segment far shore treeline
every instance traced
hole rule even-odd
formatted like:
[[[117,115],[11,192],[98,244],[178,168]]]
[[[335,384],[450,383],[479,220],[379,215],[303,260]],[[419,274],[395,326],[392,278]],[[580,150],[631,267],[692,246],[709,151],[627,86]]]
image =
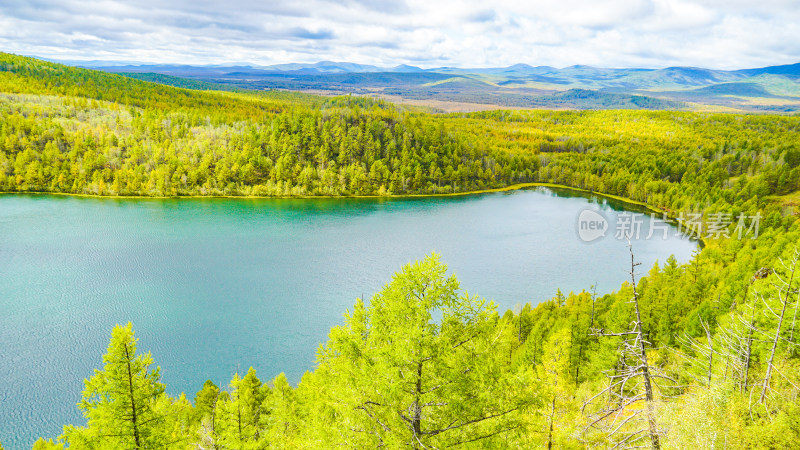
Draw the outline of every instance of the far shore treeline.
[[[0,53],[0,191],[143,196],[322,196],[440,194],[504,187],[519,183],[553,183],[630,199],[679,219],[690,216],[705,245],[684,265],[667,256],[653,267],[636,267],[635,248],[631,255],[632,278],[614,292],[560,293],[553,299],[517,312],[499,311],[490,302],[465,294],[436,255],[403,267],[372,299],[358,299],[318,351],[317,364],[293,387],[282,374],[238,373],[224,387],[207,382],[194,397],[167,395],[154,359],[138,347],[131,324],[115,327],[101,368],[87,377],[80,407],[87,420],[37,442],[33,448],[108,449],[401,448],[673,448],[794,449],[800,442],[800,266],[800,228],[797,218],[800,199],[800,117],[661,111],[498,111],[463,114],[431,114],[357,96],[327,98],[288,92],[192,91]],[[744,233],[737,229],[743,216],[749,221]]]

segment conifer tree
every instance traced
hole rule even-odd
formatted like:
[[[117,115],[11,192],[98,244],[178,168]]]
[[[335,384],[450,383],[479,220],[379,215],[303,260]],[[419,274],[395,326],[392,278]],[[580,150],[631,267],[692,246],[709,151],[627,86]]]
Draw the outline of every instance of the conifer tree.
[[[261,448],[265,445],[261,428],[262,415],[267,413],[263,408],[265,393],[261,381],[257,378],[255,370],[251,367],[243,379],[236,373],[230,383],[231,390],[217,402],[215,416],[217,423],[215,430],[218,436],[218,445],[222,448],[252,449]]]
[[[420,262],[405,266],[382,291],[373,297],[368,308],[359,298],[352,313],[346,316],[346,325],[332,330],[330,340],[320,354],[320,367],[330,376],[328,397],[335,410],[336,418],[331,426],[338,430],[331,440],[350,446],[408,446],[414,448],[442,447],[481,441],[484,446],[520,426],[521,411],[535,399],[529,389],[532,385],[532,371],[524,366],[511,371],[507,355],[494,351],[493,344],[502,332],[494,326],[498,320],[493,304],[466,294],[459,296],[456,277],[446,275],[447,267],[434,255]]]
[[[131,323],[124,326],[117,325],[113,330],[107,352],[103,357],[104,369],[95,371],[93,376],[85,381],[85,388],[79,406],[88,420],[87,427],[65,427],[64,436],[71,448],[90,448],[109,449],[124,448],[137,450],[160,448],[170,444],[160,428],[165,416],[158,411],[157,403],[164,394],[164,385],[159,382],[160,368],[151,369],[153,362],[150,352],[136,355],[137,340],[134,336]]]

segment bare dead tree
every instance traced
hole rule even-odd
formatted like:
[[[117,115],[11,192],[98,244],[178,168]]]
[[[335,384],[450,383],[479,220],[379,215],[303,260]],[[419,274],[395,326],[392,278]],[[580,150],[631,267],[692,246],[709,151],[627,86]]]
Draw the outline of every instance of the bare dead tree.
[[[780,344],[788,344],[788,351],[792,352],[795,348],[794,337],[794,330],[796,315],[793,315],[788,340],[785,336],[784,326],[791,309],[797,310],[800,293],[796,286],[796,277],[798,262],[800,262],[800,252],[796,247],[788,260],[778,258],[783,270],[777,270],[770,268],[761,268],[752,276],[748,289],[757,281],[772,276],[772,282],[768,285],[775,289],[765,293],[754,291],[755,302],[749,306],[749,319],[742,314],[735,314],[740,330],[735,330],[731,327],[727,330],[729,347],[738,349],[739,359],[741,363],[740,379],[739,383],[743,393],[750,387],[760,386],[761,390],[759,396],[758,403],[764,405],[771,390],[771,381],[777,369],[775,360]],[[754,342],[765,342],[769,350],[764,378],[754,385],[749,385],[749,376],[752,365],[752,346]],[[775,321],[775,325],[757,324],[759,316],[765,318],[767,323]],[[794,386],[793,382],[785,380]]]
[[[752,285],[759,279],[765,279],[774,272],[771,268],[762,267],[754,273],[745,291],[745,296],[743,302],[743,308],[750,311],[736,312],[734,316],[735,320],[730,327],[726,327],[721,330],[723,334],[723,345],[736,354],[736,360],[740,362],[740,370],[738,373],[737,382],[742,393],[746,392],[749,386],[748,382],[750,369],[752,365],[752,346],[755,339],[754,335],[757,330],[756,325],[756,320],[758,312],[758,303],[746,304],[747,293]],[[750,316],[745,318],[745,313]],[[758,297],[757,293],[754,297]]]
[[[709,387],[716,381],[726,382],[729,378],[738,384],[746,379],[746,368],[749,362],[752,337],[740,326],[736,328],[728,327],[719,327],[713,337],[709,324],[701,319],[700,323],[705,333],[705,342],[685,334],[677,339],[689,351],[677,351],[678,356],[687,361],[693,370],[686,373],[699,384]]]
[[[791,302],[791,298],[796,298],[795,295],[797,290],[794,286],[795,274],[798,262],[800,259],[800,252],[796,247],[792,256],[788,263],[779,260],[787,273],[783,276],[774,270],[774,275],[778,282],[773,284],[777,291],[778,308],[772,308],[767,300],[762,295],[762,300],[768,312],[772,314],[778,321],[774,331],[774,335],[767,363],[766,373],[764,379],[761,393],[759,403],[764,403],[767,393],[770,388],[770,383],[774,367],[775,356],[778,345],[782,338],[781,333],[787,310]],[[780,313],[775,310],[780,308]]]
[[[752,353],[753,333],[755,329],[756,308],[752,305],[752,311],[749,322],[744,322],[747,326],[748,331],[740,356],[744,362],[743,371],[741,378],[741,391],[746,392],[748,388],[749,372],[752,362]]]
[[[757,326],[757,318],[761,315],[759,306],[764,300],[759,291],[754,291],[753,295],[754,299],[753,303],[744,303],[734,311],[730,324],[719,328],[715,337],[720,343],[720,350],[727,355],[726,375],[730,368],[730,375],[739,391],[744,394],[752,388],[759,386],[761,383],[750,384],[750,373],[753,366],[753,343],[758,342],[772,342],[766,338],[769,334]],[[770,269],[769,273],[762,273],[761,279],[772,273]],[[752,401],[749,409],[752,415]],[[750,396],[752,400],[752,392]]]
[[[618,362],[614,370],[606,373],[609,383],[607,387],[583,403],[583,411],[608,393],[609,399],[607,405],[590,414],[587,429],[596,428],[604,431],[613,442],[612,448],[640,448],[648,446],[644,443],[649,440],[649,447],[655,450],[660,449],[660,431],[656,423],[654,389],[660,387],[655,383],[656,378],[674,381],[648,362],[647,350],[653,346],[645,339],[646,333],[642,324],[635,268],[642,263],[636,263],[630,240],[628,246],[631,257],[630,271],[632,292],[633,320],[626,331],[618,332],[608,332],[601,329],[593,329],[592,334],[599,337],[621,337],[618,348]]]
[[[796,289],[795,292],[796,294],[794,302],[794,309],[791,323],[789,336],[788,341],[790,348],[790,354],[795,355],[797,350],[797,346],[795,340],[795,329],[797,321],[798,311],[798,307],[800,304],[800,289]]]
[[[701,324],[705,332],[707,340],[708,356],[707,384],[710,386],[712,381],[712,376],[714,365],[714,344],[709,327],[707,323],[701,320]],[[719,353],[719,349],[717,349],[717,353]]]
[[[596,284],[592,284],[594,285],[591,285],[592,292],[591,301],[591,310],[590,325],[590,329],[594,328],[595,310],[596,302],[597,298],[596,289]]]
[[[704,343],[686,333],[676,339],[688,349],[688,352],[677,350],[678,356],[685,360],[699,373],[703,374],[702,379],[691,375],[697,382],[705,385],[710,386],[712,379],[715,347],[706,322],[700,319],[701,325],[706,333],[706,342]],[[720,349],[716,349],[718,353]]]

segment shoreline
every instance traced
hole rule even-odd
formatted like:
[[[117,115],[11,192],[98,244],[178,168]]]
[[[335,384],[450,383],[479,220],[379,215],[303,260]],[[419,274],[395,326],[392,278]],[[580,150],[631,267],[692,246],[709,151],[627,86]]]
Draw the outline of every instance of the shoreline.
[[[45,195],[105,199],[151,199],[155,200],[196,199],[393,199],[416,198],[430,198],[475,195],[498,192],[505,192],[534,187],[545,187],[563,189],[596,195],[639,206],[644,207],[655,212],[666,212],[651,205],[623,197],[560,184],[540,182],[532,182],[528,183],[518,183],[503,187],[448,193],[424,194],[361,195],[291,195],[269,196],[245,195],[186,195],[164,196],[132,195],[107,195],[61,192],[39,191],[0,191],[0,195]]]
[[[620,196],[560,184],[541,182],[531,182],[529,183],[519,183],[503,187],[451,193],[431,194],[376,195],[343,195],[339,196],[323,195],[283,196],[205,195],[164,196],[122,195],[107,195],[54,192],[37,192],[0,191],[0,195],[50,195],[70,197],[103,199],[140,200],[211,199],[234,199],[250,200],[273,199],[318,199],[322,200],[337,199],[404,199],[448,197],[454,197],[513,191],[536,187],[540,187],[560,189],[598,196],[646,209],[651,212],[662,214],[669,222],[675,224],[680,222],[666,210],[643,202]],[[701,248],[705,247],[706,243],[700,236],[692,235],[686,235],[699,242]]]

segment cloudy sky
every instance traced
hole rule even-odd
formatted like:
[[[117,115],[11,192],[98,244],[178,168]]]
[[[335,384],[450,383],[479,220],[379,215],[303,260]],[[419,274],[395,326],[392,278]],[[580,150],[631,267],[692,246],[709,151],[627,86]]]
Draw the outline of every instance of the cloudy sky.
[[[63,60],[100,60],[160,63],[220,64],[244,62],[262,65],[291,62],[344,61],[385,66],[408,64],[424,67],[496,67],[519,63],[565,67],[576,63],[607,67],[664,67],[678,65],[733,69],[800,62],[800,0],[507,0],[456,2],[445,0],[346,0],[335,2],[320,0],[262,1],[233,0],[0,0],[0,51]]]

